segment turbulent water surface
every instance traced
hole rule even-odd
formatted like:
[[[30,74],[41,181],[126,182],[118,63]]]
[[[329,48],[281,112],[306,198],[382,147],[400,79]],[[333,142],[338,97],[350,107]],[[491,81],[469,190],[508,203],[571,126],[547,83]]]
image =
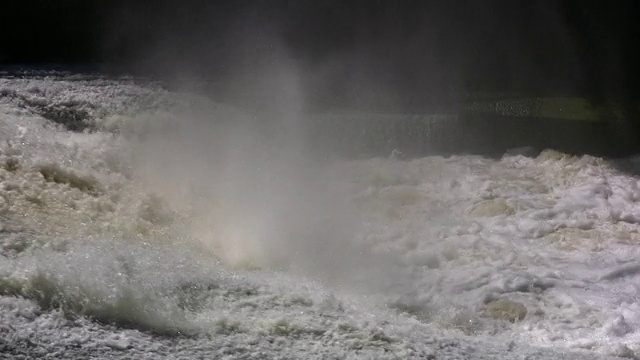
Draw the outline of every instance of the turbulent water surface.
[[[271,112],[267,120],[194,94],[166,91],[157,84],[125,78],[106,78],[51,73],[0,77],[0,358],[21,359],[33,358],[424,359],[579,359],[640,356],[639,261],[640,184],[633,174],[634,158],[613,163],[589,156],[573,157],[548,149],[535,158],[508,154],[497,160],[475,156],[427,156],[413,159],[321,157],[305,146],[308,134],[298,112]]]

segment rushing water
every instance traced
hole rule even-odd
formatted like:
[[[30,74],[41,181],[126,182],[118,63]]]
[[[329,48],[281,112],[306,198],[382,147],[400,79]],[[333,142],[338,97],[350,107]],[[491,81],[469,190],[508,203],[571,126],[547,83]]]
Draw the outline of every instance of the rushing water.
[[[289,120],[272,123],[256,121],[256,116],[193,94],[166,91],[154,83],[141,83],[130,79],[46,74],[0,78],[0,358],[39,358],[420,359],[579,359],[640,354],[640,313],[638,305],[640,190],[637,178],[602,159],[588,156],[574,157],[548,149],[536,157],[506,155],[499,159],[471,156],[345,159],[310,156],[303,124],[290,120],[299,113],[276,113]],[[625,159],[626,169],[634,170],[634,159]]]

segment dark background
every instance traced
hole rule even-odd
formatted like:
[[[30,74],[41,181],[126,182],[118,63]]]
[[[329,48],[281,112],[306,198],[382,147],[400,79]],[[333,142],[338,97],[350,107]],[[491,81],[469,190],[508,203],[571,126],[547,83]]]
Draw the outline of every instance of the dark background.
[[[97,64],[104,71],[136,73],[167,79],[179,73],[208,83],[221,93],[228,93],[239,79],[249,83],[252,73],[259,73],[286,54],[287,61],[294,62],[307,79],[307,103],[312,107],[356,105],[360,107],[413,110],[444,104],[469,94],[548,95],[575,95],[587,97],[595,103],[611,101],[623,102],[628,112],[637,111],[639,88],[640,33],[638,25],[640,2],[631,0],[605,1],[557,0],[539,1],[501,0],[436,1],[420,0],[265,0],[193,1],[79,0],[26,0],[4,3],[0,15],[0,64]]]

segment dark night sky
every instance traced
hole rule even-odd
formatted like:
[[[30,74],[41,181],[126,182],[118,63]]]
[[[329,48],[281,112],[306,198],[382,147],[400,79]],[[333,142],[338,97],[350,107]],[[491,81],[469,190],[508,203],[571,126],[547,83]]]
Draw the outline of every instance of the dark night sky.
[[[607,1],[553,0],[526,1],[514,0],[423,1],[417,0],[288,0],[171,1],[101,0],[23,0],[3,4],[0,16],[0,64],[57,63],[66,64],[91,63],[110,64],[109,68],[146,73],[159,76],[188,70],[190,76],[226,84],[236,80],[239,75],[261,70],[265,62],[274,61],[284,51],[308,76],[318,103],[334,102],[354,96],[362,89],[396,94],[394,106],[412,107],[425,101],[467,92],[499,92],[545,94],[580,94],[597,100],[638,98],[638,60],[640,32],[637,25],[640,3],[632,0]]]

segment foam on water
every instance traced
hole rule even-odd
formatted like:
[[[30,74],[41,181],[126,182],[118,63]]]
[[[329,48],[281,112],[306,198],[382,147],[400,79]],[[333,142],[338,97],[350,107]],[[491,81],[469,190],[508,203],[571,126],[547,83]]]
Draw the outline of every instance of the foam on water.
[[[283,139],[266,125],[254,131],[250,115],[194,95],[169,93],[156,87],[105,79],[4,79],[0,84],[0,182],[0,350],[9,356],[50,354],[61,357],[185,357],[212,356],[240,358],[517,358],[597,358],[597,354],[632,357],[639,352],[640,320],[637,307],[638,231],[640,189],[636,178],[620,171],[601,159],[546,151],[535,158],[510,155],[496,161],[476,156],[428,157],[413,160],[381,159],[314,161],[303,167],[290,167],[297,159],[272,148]],[[43,110],[62,107],[100,110],[83,117],[83,124],[94,131],[70,132],[48,120]]]

